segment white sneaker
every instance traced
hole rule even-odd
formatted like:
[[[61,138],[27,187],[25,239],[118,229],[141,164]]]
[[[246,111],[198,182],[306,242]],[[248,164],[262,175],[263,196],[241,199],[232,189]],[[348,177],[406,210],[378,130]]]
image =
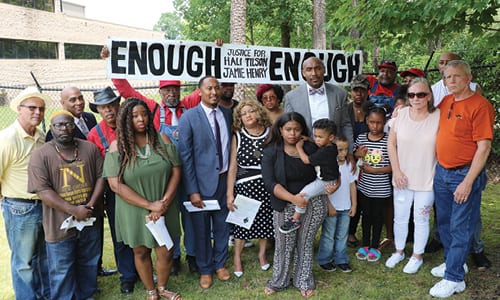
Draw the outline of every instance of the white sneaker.
[[[403,254],[400,254],[397,252],[393,253],[392,254],[386,262],[385,265],[389,268],[393,268],[399,263],[404,260],[405,256],[403,252]]]
[[[234,237],[235,236],[231,235],[230,234],[228,242],[228,246],[230,247],[234,246]]]
[[[443,263],[442,264],[438,266],[431,269],[431,273],[433,276],[443,278],[446,270],[446,265],[447,264]],[[468,267],[466,263],[465,262],[463,266],[465,274],[467,274],[469,271]]]
[[[250,240],[246,240],[244,245],[244,249],[245,248],[253,247],[254,245],[252,241]]]
[[[405,266],[403,270],[403,272],[409,274],[413,274],[417,272],[422,264],[423,264],[423,259],[418,259],[412,256],[409,260],[407,264]]]
[[[455,293],[460,293],[464,291],[466,287],[465,282],[463,281],[459,282],[455,282],[444,279],[437,283],[429,290],[429,294],[434,297],[441,298],[446,298],[451,296]]]

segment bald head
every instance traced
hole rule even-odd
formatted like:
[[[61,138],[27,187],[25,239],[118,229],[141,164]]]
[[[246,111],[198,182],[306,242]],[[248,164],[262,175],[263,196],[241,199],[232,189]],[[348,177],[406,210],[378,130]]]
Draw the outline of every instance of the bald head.
[[[308,85],[314,88],[318,88],[323,85],[325,72],[325,67],[323,63],[319,58],[315,57],[310,57],[303,62],[302,67],[302,74],[306,81],[307,81]]]
[[[84,110],[85,106],[85,101],[81,92],[79,88],[75,87],[65,87],[61,92],[61,98],[60,102],[64,110],[68,111],[76,117],[80,118]]]
[[[461,60],[461,58],[458,54],[451,52],[444,52],[439,58],[439,60],[438,67],[441,74],[442,75],[444,75],[444,68],[447,64],[449,61],[456,60]]]

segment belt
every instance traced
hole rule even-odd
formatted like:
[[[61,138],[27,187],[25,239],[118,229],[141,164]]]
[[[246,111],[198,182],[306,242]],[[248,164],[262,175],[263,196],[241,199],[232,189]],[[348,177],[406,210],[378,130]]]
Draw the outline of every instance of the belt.
[[[445,169],[450,171],[459,170],[470,167],[471,165],[471,163],[467,163],[467,164],[462,165],[450,168],[445,168]]]
[[[39,199],[31,199],[15,198],[5,197],[5,199],[6,199],[17,202],[26,203],[30,203],[35,204],[39,201],[41,200]]]

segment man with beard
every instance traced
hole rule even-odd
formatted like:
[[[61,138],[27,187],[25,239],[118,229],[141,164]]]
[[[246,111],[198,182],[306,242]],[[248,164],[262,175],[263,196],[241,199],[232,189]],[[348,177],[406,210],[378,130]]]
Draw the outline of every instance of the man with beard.
[[[51,299],[90,299],[97,291],[98,262],[100,254],[100,234],[99,225],[91,219],[97,213],[102,203],[104,181],[101,176],[103,163],[103,159],[95,145],[85,140],[74,138],[74,132],[76,125],[72,114],[63,109],[52,114],[50,127],[53,134],[53,139],[34,151],[30,159],[28,169],[28,192],[36,193],[42,201],[43,207],[43,224],[48,258]],[[69,227],[61,229],[62,224],[69,225],[78,221],[86,221],[81,227]]]
[[[94,92],[94,102],[89,104],[91,111],[101,114],[102,121],[93,128],[88,135],[87,140],[93,143],[99,148],[100,152],[103,157],[107,151],[112,141],[116,140],[116,123],[121,97],[116,95],[110,87],[103,88]],[[105,208],[108,218],[111,235],[113,243],[114,253],[116,263],[118,270],[121,275],[120,280],[120,288],[122,293],[129,294],[133,292],[135,283],[137,279],[136,271],[134,261],[134,255],[131,248],[122,242],[117,242],[115,232],[115,196],[107,184],[104,193]]]
[[[397,70],[397,64],[393,61],[387,60],[383,60],[378,66],[379,72],[377,77],[367,75],[371,88],[369,91],[369,100],[374,103],[378,106],[382,106],[385,104],[389,104],[393,109],[396,95],[397,97],[399,86],[396,82]]]

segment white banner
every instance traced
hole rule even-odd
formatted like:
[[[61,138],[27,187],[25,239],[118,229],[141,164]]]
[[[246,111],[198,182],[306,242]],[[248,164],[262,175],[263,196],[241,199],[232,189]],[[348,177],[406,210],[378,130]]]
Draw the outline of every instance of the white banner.
[[[327,50],[284,48],[228,44],[218,47],[212,42],[179,41],[165,40],[137,40],[110,38],[107,45],[110,51],[110,57],[107,61],[107,78],[114,78],[156,80],[175,79],[193,82],[198,82],[200,78],[209,75],[214,76],[223,82],[284,84],[298,84],[304,82],[301,71],[302,62],[312,56],[318,57],[324,62],[326,70],[325,81],[336,84],[347,85],[355,75],[360,74],[362,70],[362,52],[358,50],[353,53],[348,53],[338,50]]]

